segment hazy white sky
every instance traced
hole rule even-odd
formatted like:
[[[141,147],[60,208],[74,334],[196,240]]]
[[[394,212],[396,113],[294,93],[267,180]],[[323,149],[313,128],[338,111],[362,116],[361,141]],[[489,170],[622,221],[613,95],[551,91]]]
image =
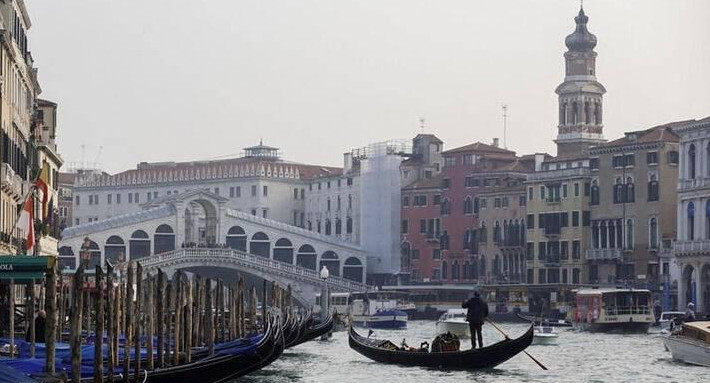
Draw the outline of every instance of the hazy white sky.
[[[372,0],[350,1],[324,0],[120,0],[25,0],[32,20],[29,38],[43,90],[42,97],[59,103],[60,123],[58,134],[59,151],[68,163],[82,162],[82,143],[85,147],[84,161],[114,173],[133,167],[139,161],[196,160],[228,156],[260,141],[281,148],[287,160],[341,166],[343,151],[390,138],[410,138],[419,132],[419,117],[426,118],[426,132],[438,135],[449,148],[502,136],[501,103],[509,104],[508,147],[521,154],[544,151],[554,154],[558,102],[554,90],[564,77],[564,37],[573,31],[580,2],[575,0]],[[597,78],[609,90],[605,97],[605,138],[613,139],[630,130],[642,129],[675,120],[707,117],[710,108],[710,0],[586,0],[584,5],[591,32],[598,36]]]

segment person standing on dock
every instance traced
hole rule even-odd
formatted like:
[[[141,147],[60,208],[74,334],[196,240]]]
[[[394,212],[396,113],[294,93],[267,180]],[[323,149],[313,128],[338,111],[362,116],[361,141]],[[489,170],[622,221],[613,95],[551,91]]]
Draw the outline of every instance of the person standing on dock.
[[[476,349],[476,339],[478,339],[478,344],[480,348],[483,348],[482,332],[482,326],[488,315],[488,304],[482,300],[478,291],[474,291],[474,297],[462,303],[462,307],[468,309],[466,318],[469,323],[469,325],[471,336],[472,348]]]

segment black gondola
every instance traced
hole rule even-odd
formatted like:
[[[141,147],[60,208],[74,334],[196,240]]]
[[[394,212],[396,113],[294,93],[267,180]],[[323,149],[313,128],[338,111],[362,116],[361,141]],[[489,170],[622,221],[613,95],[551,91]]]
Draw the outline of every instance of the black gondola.
[[[525,321],[534,323],[535,326],[543,325],[553,327],[571,327],[574,325],[570,321],[561,319],[552,319],[542,318],[542,319],[530,316],[523,315],[519,313],[515,313],[519,318]]]
[[[332,331],[334,324],[334,319],[332,313],[328,313],[328,315],[319,322],[317,323],[310,317],[304,322],[312,324],[307,327],[304,330],[296,341],[288,347],[293,347],[305,342],[315,339],[319,337]]]
[[[373,339],[363,337],[356,332],[351,325],[349,332],[349,344],[351,348],[364,356],[377,362],[442,369],[463,370],[470,370],[492,368],[506,361],[524,350],[530,345],[533,339],[533,327],[532,324],[523,335],[515,339],[506,339],[482,348],[460,351],[435,352],[421,351],[407,351],[400,349],[390,341]]]

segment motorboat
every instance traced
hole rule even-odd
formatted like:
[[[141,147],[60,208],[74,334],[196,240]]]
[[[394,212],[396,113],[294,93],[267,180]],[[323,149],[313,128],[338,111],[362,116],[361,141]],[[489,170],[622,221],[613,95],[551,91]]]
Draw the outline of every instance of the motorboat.
[[[664,346],[671,353],[673,360],[689,364],[710,367],[710,321],[697,321],[693,322],[687,322],[679,326],[664,337]]]
[[[663,332],[668,331],[672,328],[671,323],[677,319],[682,321],[685,316],[685,313],[681,311],[669,311],[665,312],[662,312],[659,318],[657,326],[659,330]]]
[[[521,319],[526,321],[533,322],[536,326],[543,325],[553,327],[572,327],[573,325],[571,321],[564,319],[560,319],[542,318],[525,315],[517,313],[517,317]]]
[[[469,324],[466,320],[466,309],[449,309],[439,317],[436,323],[436,334],[441,334],[450,333],[460,337],[471,337]]]
[[[397,292],[375,291],[376,292],[358,293],[352,293],[350,297],[350,304],[349,311],[352,316],[352,323],[355,325],[369,328],[384,329],[397,329],[406,328],[408,320],[408,316],[406,312],[399,309],[401,301],[400,297],[402,294]]]
[[[554,329],[556,327],[540,325],[534,327],[534,336],[532,344],[537,345],[541,345],[556,344],[559,333]]]

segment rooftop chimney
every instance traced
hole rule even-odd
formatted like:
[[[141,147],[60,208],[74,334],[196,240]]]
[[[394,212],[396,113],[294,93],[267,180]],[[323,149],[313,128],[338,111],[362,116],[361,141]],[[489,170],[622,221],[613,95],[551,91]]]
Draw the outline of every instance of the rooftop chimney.
[[[493,143],[491,144],[495,147],[499,147],[499,138],[493,138]]]

